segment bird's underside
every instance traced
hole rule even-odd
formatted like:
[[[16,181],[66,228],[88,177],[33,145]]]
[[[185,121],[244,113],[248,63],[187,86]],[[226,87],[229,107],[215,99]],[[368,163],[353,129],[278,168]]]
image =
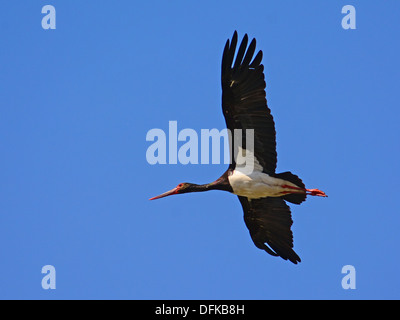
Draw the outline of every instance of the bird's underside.
[[[244,176],[239,170],[233,170],[228,178],[232,187],[233,193],[237,195],[243,208],[244,214],[244,220],[255,246],[274,256],[279,256],[296,264],[301,261],[299,257],[293,249],[293,235],[291,229],[292,221],[290,208],[284,200],[294,203],[299,204],[305,200],[308,192],[300,178],[288,172],[271,176],[265,173],[257,172]]]

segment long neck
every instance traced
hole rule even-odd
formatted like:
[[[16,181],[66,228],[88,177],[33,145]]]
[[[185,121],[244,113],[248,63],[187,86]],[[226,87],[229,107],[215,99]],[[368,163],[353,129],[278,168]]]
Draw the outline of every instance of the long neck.
[[[229,183],[227,174],[225,174],[215,181],[210,183],[201,185],[193,184],[191,186],[191,192],[199,192],[213,190],[221,190],[231,192],[233,191],[232,188]]]

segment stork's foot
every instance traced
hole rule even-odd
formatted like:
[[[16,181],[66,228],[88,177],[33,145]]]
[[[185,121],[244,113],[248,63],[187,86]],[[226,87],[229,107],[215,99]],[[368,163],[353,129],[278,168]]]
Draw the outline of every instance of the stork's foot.
[[[318,189],[306,189],[306,193],[309,195],[316,196],[327,197],[327,195],[322,191]]]

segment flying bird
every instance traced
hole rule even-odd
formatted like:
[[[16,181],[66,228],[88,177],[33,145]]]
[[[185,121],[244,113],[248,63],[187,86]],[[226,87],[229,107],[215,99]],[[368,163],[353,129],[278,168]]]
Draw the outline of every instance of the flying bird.
[[[236,30],[231,40],[227,40],[223,53],[221,70],[222,96],[222,111],[229,131],[241,134],[241,142],[236,145],[230,144],[230,153],[231,162],[226,172],[219,178],[213,182],[201,185],[190,183],[181,183],[173,189],[149,200],[153,200],[176,194],[214,190],[221,190],[230,192],[238,196],[244,212],[244,220],[255,246],[274,256],[278,256],[295,264],[302,261],[293,249],[293,235],[291,228],[293,222],[290,209],[286,202],[299,204],[306,200],[307,195],[326,197],[325,193],[318,189],[307,189],[301,179],[296,175],[290,172],[276,173],[277,156],[275,124],[266,100],[264,73],[261,50],[254,56],[256,45],[255,38],[248,44],[248,37],[246,33],[236,53],[238,37]],[[248,170],[237,161],[239,153],[247,159],[252,159],[252,170]],[[253,147],[246,146],[246,135],[247,129],[253,130]]]

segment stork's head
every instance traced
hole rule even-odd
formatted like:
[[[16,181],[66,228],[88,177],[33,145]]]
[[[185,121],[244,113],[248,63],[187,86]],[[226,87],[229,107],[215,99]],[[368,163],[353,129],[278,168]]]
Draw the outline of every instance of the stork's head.
[[[193,192],[194,190],[194,186],[196,185],[189,183],[179,183],[178,186],[173,189],[154,197],[149,199],[150,200],[154,200],[162,198],[168,196],[176,194],[180,194],[184,193]]]

